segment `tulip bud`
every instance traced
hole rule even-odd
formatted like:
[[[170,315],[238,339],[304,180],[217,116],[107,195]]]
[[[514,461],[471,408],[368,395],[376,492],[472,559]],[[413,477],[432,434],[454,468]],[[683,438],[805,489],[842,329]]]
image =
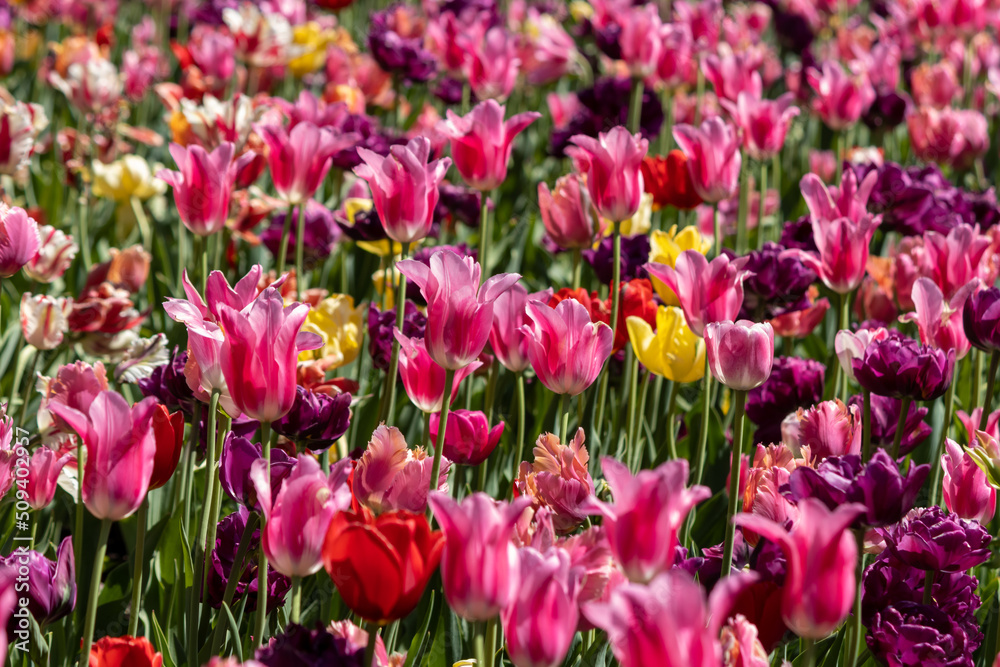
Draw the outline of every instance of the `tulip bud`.
[[[996,490],[988,483],[986,475],[978,466],[972,456],[951,439],[946,439],[946,452],[940,457],[943,474],[942,486],[944,502],[949,511],[964,519],[975,520],[987,525],[994,515],[996,505]]]
[[[459,409],[450,413],[443,445],[443,456],[455,463],[466,465],[475,466],[486,460],[498,444],[504,429],[504,422],[500,422],[490,430],[486,415],[482,412]],[[430,437],[436,448],[439,444],[439,412],[430,415]]]
[[[714,378],[731,389],[739,391],[748,391],[764,383],[770,375],[774,353],[773,330],[769,323],[758,324],[743,319],[735,323],[731,321],[709,323],[705,329],[706,350],[709,367]]]

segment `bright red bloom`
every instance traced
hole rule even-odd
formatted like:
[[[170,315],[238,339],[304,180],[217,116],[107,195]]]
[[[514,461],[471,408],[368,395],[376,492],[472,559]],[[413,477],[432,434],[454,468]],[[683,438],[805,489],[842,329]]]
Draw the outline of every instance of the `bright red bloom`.
[[[156,445],[153,468],[149,486],[150,490],[163,487],[173,474],[177,468],[183,444],[184,422],[184,416],[179,410],[171,414],[165,406],[157,405],[154,409],[152,419],[152,427]]]
[[[89,659],[89,667],[160,667],[163,663],[163,657],[145,637],[132,637],[127,635],[120,637],[103,637],[95,642],[92,647]]]
[[[687,158],[683,151],[674,148],[667,156],[646,156],[643,160],[641,167],[645,192],[653,195],[653,210],[658,210],[668,205],[684,210],[690,210],[703,203],[696,191],[687,166]]]
[[[383,624],[405,617],[417,606],[430,577],[438,567],[444,545],[444,534],[439,531],[432,531],[424,515],[403,511],[387,512],[376,517],[364,508],[360,508],[360,513],[349,511],[338,512],[331,521],[323,551],[324,566],[348,607],[364,619]]]

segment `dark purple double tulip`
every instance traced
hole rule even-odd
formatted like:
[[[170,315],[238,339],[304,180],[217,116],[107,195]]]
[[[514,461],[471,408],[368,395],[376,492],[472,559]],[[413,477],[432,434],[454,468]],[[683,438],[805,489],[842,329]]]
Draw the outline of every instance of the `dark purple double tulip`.
[[[874,446],[883,448],[892,446],[902,404],[901,399],[873,394],[871,398],[871,439]],[[932,434],[932,428],[923,421],[928,413],[927,407],[919,407],[914,403],[910,403],[904,423],[902,440],[900,444],[900,454],[905,456]],[[850,398],[848,405],[857,407],[860,415],[863,408],[863,396],[855,395]]]
[[[754,442],[779,442],[781,438],[781,424],[783,419],[798,408],[810,406],[822,400],[824,385],[825,368],[823,364],[814,360],[795,357],[776,357],[773,362],[770,376],[762,385],[749,391],[746,400],[746,415],[758,427],[754,436]]]
[[[853,360],[854,373],[859,384],[873,394],[904,399],[928,401],[942,396],[951,383],[955,358],[954,350],[946,352],[922,344],[912,339],[893,332],[886,339],[871,341],[861,358]]]
[[[371,356],[373,365],[377,370],[388,371],[390,365],[393,341],[393,329],[396,325],[396,313],[394,309],[388,309],[382,312],[372,303],[369,308],[368,323],[369,352]],[[418,310],[417,306],[413,301],[407,300],[404,309],[402,332],[407,338],[423,338],[426,325],[426,316]]]
[[[350,407],[352,396],[348,393],[341,393],[333,396],[323,393],[318,393],[297,385],[295,400],[290,411],[282,418],[271,424],[275,432],[293,441],[298,445],[317,452],[329,447],[346,432],[349,426],[351,414]]]
[[[977,522],[962,519],[953,514],[948,514],[939,507],[921,508],[911,511],[901,522],[880,531],[891,554],[905,564],[923,570],[939,570],[949,572],[963,571],[983,563],[989,558],[991,535]]]
[[[254,484],[250,478],[251,467],[255,461],[264,459],[261,444],[251,442],[246,438],[229,433],[224,443],[220,464],[220,480],[222,488],[234,501],[251,510],[260,510]],[[272,448],[270,468],[272,496],[276,496],[282,483],[291,473],[295,465],[295,459],[291,458],[282,449]]]
[[[966,336],[970,343],[978,349],[989,352],[1000,350],[1000,288],[991,287],[973,294],[966,300],[963,311],[963,323]]]
[[[221,607],[229,579],[235,574],[236,560],[250,514],[245,506],[221,520],[218,525],[216,535],[216,545],[212,555],[212,562],[208,573],[207,584],[203,597],[205,602],[217,609]],[[237,606],[246,596],[246,611],[250,612],[256,609],[258,597],[257,559],[259,555],[260,533],[259,527],[251,533],[242,570],[235,586],[233,605]],[[268,566],[268,586],[267,607],[270,612],[284,604],[285,597],[291,587],[291,579]]]

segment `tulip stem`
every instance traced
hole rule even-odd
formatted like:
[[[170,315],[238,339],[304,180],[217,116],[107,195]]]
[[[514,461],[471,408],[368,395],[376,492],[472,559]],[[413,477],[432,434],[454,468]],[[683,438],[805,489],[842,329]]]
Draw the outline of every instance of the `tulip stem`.
[[[700,484],[703,478],[703,474],[705,466],[705,461],[707,454],[707,443],[710,417],[711,373],[706,354],[705,369],[702,384],[702,404],[701,427],[699,437],[699,442],[698,455],[695,479],[695,485]]]
[[[665,86],[661,92],[661,105],[666,114],[665,121],[662,126],[659,138],[659,151],[660,155],[665,157],[670,151],[673,146],[672,128],[674,123],[675,113],[675,96],[673,88]]]
[[[214,389],[210,397],[207,419],[205,469],[205,492],[202,509],[198,525],[198,535],[193,554],[195,573],[188,603],[188,631],[187,644],[189,664],[197,664],[198,632],[200,621],[202,586],[205,568],[204,556],[212,503],[215,473],[215,463],[214,440],[220,395],[220,390]]]
[[[365,625],[368,635],[368,639],[364,655],[363,667],[372,667],[375,657],[379,628],[375,623],[366,620]]]
[[[434,455],[430,480],[430,490],[437,490],[440,471],[443,447],[447,429],[451,398],[451,390],[456,372],[454,369],[446,369],[445,384],[445,389],[440,413],[438,435],[438,441],[434,448]],[[428,521],[430,521],[433,515],[429,503],[426,511]]]
[[[568,426],[562,423],[564,422],[568,422],[568,414],[565,408],[566,400],[566,394],[560,394],[554,419],[553,429],[560,440],[564,440]]]
[[[103,563],[112,522],[105,518],[102,522],[95,555],[86,610],[84,631],[80,658],[79,667],[88,667],[90,663],[90,656],[95,626],[97,605],[103,567]]]
[[[230,428],[231,420],[222,412],[222,423],[215,437],[215,443],[212,474],[213,478],[213,488],[208,525],[208,530],[205,544],[204,585],[206,591],[208,586],[208,573],[211,567],[212,560],[216,539],[221,503],[222,488],[216,469],[221,467],[221,455],[226,435]]]
[[[489,247],[491,232],[489,210],[488,204],[490,191],[484,191],[480,193],[480,233],[478,254],[478,258],[481,268],[481,282],[484,282],[489,276]]]
[[[486,660],[485,638],[486,630],[484,622],[479,622],[475,624],[476,626],[476,633],[474,639],[474,652],[477,667],[484,667],[488,664]]]
[[[926,571],[925,576],[922,601],[924,605],[933,605],[933,587],[936,571],[932,569]]]
[[[766,238],[764,221],[766,212],[766,199],[768,182],[768,169],[767,162],[762,160],[760,164],[760,196],[758,204],[757,239],[757,250],[762,248]]]
[[[741,390],[734,390],[733,395],[735,406],[733,429],[733,438],[727,515],[721,576],[725,577],[731,575],[735,534],[735,525],[732,521],[738,510],[741,467],[742,443],[744,431],[744,419],[746,392]]]
[[[639,367],[638,358],[631,350],[627,353],[631,358],[631,371],[629,387],[629,394],[627,407],[628,411],[627,434],[627,450],[630,456],[636,457],[636,461],[632,467],[633,475],[641,465],[641,453],[636,451],[636,430],[635,426]]]
[[[28,372],[26,375],[27,379],[27,387],[25,390],[18,423],[19,428],[24,426],[28,410],[28,405],[35,385],[34,378],[39,358],[43,355],[43,351],[36,348],[33,353]],[[17,388],[14,388],[12,393],[16,393]]]
[[[744,154],[741,161],[741,167],[739,189],[737,228],[736,251],[737,255],[742,255],[746,253],[748,245],[748,234],[747,223],[749,204],[749,179],[750,167],[748,163],[747,156]]]
[[[517,408],[518,412],[517,425],[517,433],[515,447],[516,453],[514,461],[514,470],[511,488],[511,496],[512,498],[515,486],[513,482],[517,477],[523,453],[524,445],[525,423],[525,391],[523,373],[518,373],[516,381],[517,392]]]
[[[258,596],[254,638],[255,646],[259,647],[262,643],[265,630],[267,613],[268,564],[263,546],[266,517],[262,514],[260,518],[261,524],[261,536],[258,560]],[[261,436],[262,452],[267,464],[267,479],[270,479],[271,451],[270,439],[271,423],[266,421],[261,423]]]
[[[186,532],[190,527],[189,521],[190,517],[191,491],[193,484],[193,463],[195,455],[195,451],[199,437],[199,430],[201,407],[201,401],[195,401],[193,415],[190,427],[187,450],[185,454],[185,466],[182,472],[182,487],[183,505],[182,524]]]
[[[281,240],[280,241],[278,256],[276,258],[276,272],[279,277],[284,273],[287,252],[292,218],[292,210],[286,212],[283,224]]]
[[[941,433],[936,448],[932,454],[930,464],[932,468],[929,506],[938,505],[941,489],[941,475],[942,469],[940,460],[953,418],[953,411],[957,382],[954,377],[945,395],[944,416]]]
[[[493,667],[495,662],[497,635],[498,630],[497,623],[497,617],[493,615],[486,623],[485,667]]]
[[[136,515],[137,527],[137,532],[134,555],[135,560],[134,565],[133,587],[130,610],[128,634],[133,637],[137,636],[141,600],[144,552],[148,507],[148,497],[145,497],[139,507]]]
[[[386,380],[386,391],[380,413],[381,420],[390,421],[394,413],[394,408],[398,369],[399,349],[399,344],[393,335],[392,346],[392,352],[389,369]],[[395,297],[396,313],[396,326],[402,334],[404,327],[407,277],[400,271]],[[400,261],[405,260],[409,252],[410,246],[409,242],[401,244]],[[390,269],[384,279],[386,286],[391,279],[392,272]],[[445,392],[450,392],[450,386]]]
[[[580,287],[582,280],[582,252],[580,248],[574,248],[571,253],[572,259],[572,286],[574,290]]]
[[[612,306],[610,323],[612,328],[613,341],[617,334],[620,303],[621,273],[621,240],[620,221],[613,223],[613,268],[612,295]],[[608,372],[607,364],[604,372]]]
[[[307,203],[303,202],[298,205],[296,235],[296,301],[302,302],[301,295],[303,291],[304,275],[303,269],[304,259],[304,235],[305,219],[304,214]]]
[[[715,257],[721,256],[722,250],[723,236],[721,226],[721,221],[718,204],[713,204],[713,230],[715,250]]]
[[[198,269],[198,279],[202,295],[206,294],[207,276],[208,278],[206,238],[196,234],[193,238],[193,252],[195,256],[196,265]]]
[[[291,623],[299,624],[300,620],[301,598],[301,577],[297,576],[293,576],[291,579],[291,606],[290,617]]]
[[[642,103],[644,92],[644,81],[638,77],[633,79],[628,114],[628,129],[630,133],[634,134],[640,131]]]
[[[844,667],[856,667],[860,643],[863,631],[861,619],[862,611],[863,580],[864,566],[864,539],[865,531],[864,526],[854,529],[858,555],[855,575],[856,581],[856,588],[853,606],[853,613],[848,622],[848,633],[846,638],[849,643],[846,658],[844,662]]]
[[[669,396],[666,414],[667,440],[668,450],[671,460],[677,460],[675,421],[674,415],[676,407],[677,396],[679,389],[672,380],[669,384]],[[657,405],[654,410],[659,406]]]
[[[900,414],[897,423],[893,441],[892,456],[893,460],[898,460],[900,454],[900,450],[906,418],[913,399],[909,397],[905,397],[901,399],[900,410]]]
[[[74,564],[81,563],[84,519],[84,505],[82,495],[84,466],[83,461],[83,439],[78,436],[76,446],[77,480],[77,501],[75,511],[75,524],[73,537],[74,551]],[[76,566],[77,590],[82,590],[82,570]],[[77,623],[79,623],[79,607],[77,607]]]
[[[872,454],[871,447],[871,391],[862,388],[863,396],[863,460],[866,464],[870,459]]]
[[[839,130],[835,130],[833,138],[833,148],[835,163],[835,182],[839,184],[841,180],[843,168],[843,161],[841,153],[844,142],[843,131]]]
[[[237,585],[246,567],[251,538],[258,525],[258,516],[257,512],[250,512],[248,516],[245,528],[242,535],[224,593],[223,600],[227,607],[231,607]],[[225,634],[226,624],[222,616],[218,616],[212,642],[210,656],[218,655],[220,644]]]
[[[980,417],[979,430],[985,430],[988,422],[989,415],[991,410],[994,394],[994,389],[998,366],[1000,366],[1000,351],[995,350],[991,352],[987,383],[987,390]]]
[[[804,660],[801,665],[804,667],[815,667],[816,657],[815,644],[813,639],[807,638],[803,638],[803,648]]]

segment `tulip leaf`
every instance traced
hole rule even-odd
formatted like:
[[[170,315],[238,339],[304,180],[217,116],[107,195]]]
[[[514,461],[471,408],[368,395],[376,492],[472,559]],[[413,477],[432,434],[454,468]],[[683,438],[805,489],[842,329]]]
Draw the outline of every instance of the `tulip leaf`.
[[[239,662],[243,663],[243,654],[239,629],[238,625],[228,605],[223,601],[221,604],[222,609],[225,613],[226,619],[228,623],[233,645]]]
[[[175,562],[179,565],[178,571],[184,574],[184,586],[191,586],[193,582],[193,568],[190,551],[181,520],[182,512],[174,512],[165,528],[159,542],[160,580],[171,586],[175,583],[174,572],[171,564]]]
[[[439,613],[433,640],[429,651],[421,663],[421,667],[448,667],[449,664],[446,657],[446,634],[445,627],[449,610],[447,604],[442,604]]]
[[[423,651],[429,626],[433,616],[434,606],[434,591],[430,589],[423,620],[419,629],[411,642],[404,665],[404,667],[412,667],[415,661]]]
[[[114,568],[105,578],[98,599],[98,606],[118,601],[126,598],[129,594],[132,581],[132,573],[128,563],[122,563]]]
[[[174,656],[173,647],[161,628],[155,612],[151,612],[151,621],[155,642],[155,646],[163,656],[163,667],[176,667],[176,660]]]

